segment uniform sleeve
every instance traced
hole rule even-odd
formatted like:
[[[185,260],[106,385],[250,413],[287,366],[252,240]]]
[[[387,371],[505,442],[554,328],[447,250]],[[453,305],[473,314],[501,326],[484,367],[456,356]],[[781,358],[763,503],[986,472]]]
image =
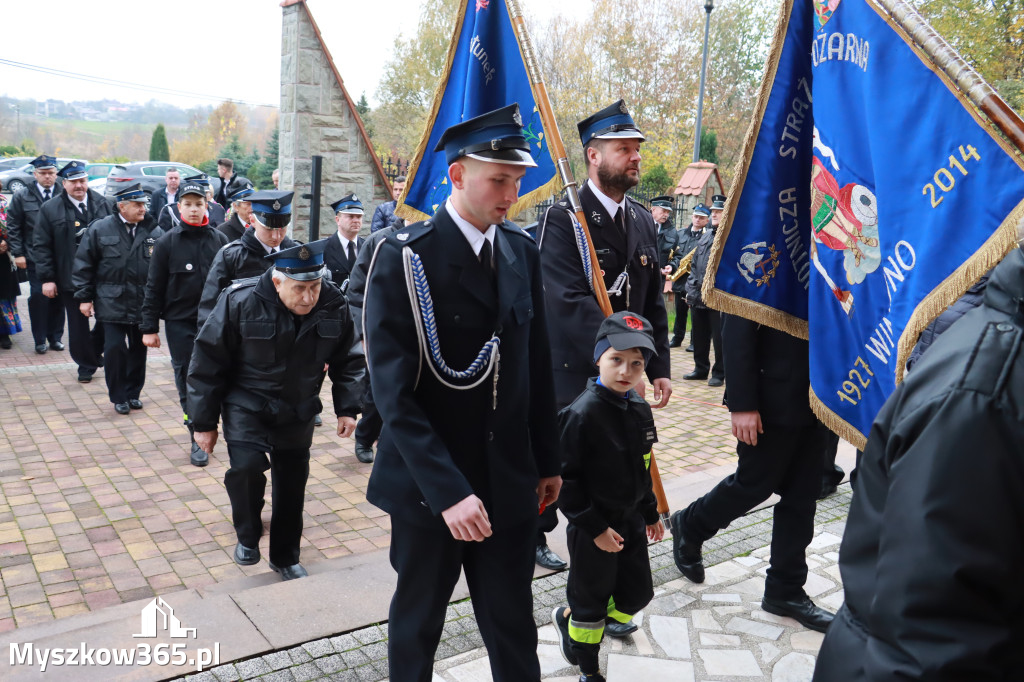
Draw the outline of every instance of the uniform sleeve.
[[[155,244],[150,263],[142,312],[142,322],[139,329],[143,334],[159,332],[159,320],[163,311],[166,288],[169,277],[168,268],[169,251],[171,238],[169,234],[164,234]]]
[[[529,345],[530,379],[529,425],[532,451],[539,476],[543,478],[559,476],[561,468],[558,441],[558,431],[551,357],[551,347],[547,325],[548,318],[545,309],[544,286],[538,254],[532,250],[536,247],[531,243],[527,250],[533,253],[533,266],[531,274],[531,290],[535,314],[531,321]]]
[[[366,278],[373,255],[381,240],[375,237],[375,232],[364,243],[360,249],[349,279],[349,284],[346,295],[349,302],[351,315],[356,327],[357,336],[362,337],[362,311],[366,282]]]
[[[167,204],[162,209],[158,218],[158,226],[166,232],[169,232],[174,226],[173,215],[171,211],[171,205]]]
[[[454,463],[450,453],[420,406],[414,394],[420,367],[420,351],[405,283],[400,248],[386,241],[368,277],[365,296],[366,340],[369,367],[375,402],[399,453],[432,512],[437,515],[475,492],[467,479]]]
[[[335,412],[338,417],[348,416],[353,418],[362,410],[361,397],[364,386],[365,359],[361,349],[350,312],[346,313],[340,342],[329,360],[329,374],[332,384],[332,395]]]
[[[558,415],[562,456],[562,486],[558,501],[559,508],[569,521],[594,539],[610,526],[596,507],[587,492],[584,471],[588,452],[591,452],[591,447],[587,442],[587,428],[585,418],[569,408],[565,408]]]
[[[219,421],[222,401],[225,394],[232,369],[232,358],[236,356],[240,340],[237,323],[232,314],[230,295],[224,295],[219,297],[209,317],[196,336],[186,381],[188,413],[197,432],[214,431]]]
[[[865,678],[873,680],[1002,680],[1014,678],[1021,671],[1002,667],[1018,658],[1020,609],[1024,601],[1024,584],[1019,573],[1024,561],[1024,460],[1021,456],[1024,427],[997,399],[980,392],[961,390],[952,392],[923,424],[920,414],[911,413],[879,447],[886,447],[885,459],[892,463],[886,504],[881,518],[875,595],[871,602],[871,632],[866,651]]]
[[[676,269],[678,269],[680,263],[685,254],[681,253],[681,239],[678,230],[673,228],[670,239],[671,245],[672,243],[673,254],[668,264],[673,270],[673,274]]]
[[[24,234],[25,214],[23,206],[23,193],[19,191],[12,198],[8,207],[7,222],[9,249],[14,258],[27,256],[30,245],[26,243]]]
[[[89,228],[81,241],[74,259],[72,274],[72,283],[75,290],[74,295],[75,300],[79,302],[91,302],[95,300],[95,275],[96,265],[100,255],[97,240],[97,230]]]
[[[35,266],[38,281],[44,283],[57,281],[55,259],[53,247],[53,232],[54,228],[50,219],[51,210],[40,209],[38,216],[38,223],[33,231],[31,252]]]
[[[728,408],[730,412],[746,412],[759,410],[758,397],[758,383],[760,375],[757,359],[757,323],[735,315],[722,315],[722,341],[725,364]]]
[[[226,250],[222,247],[214,257],[203,290],[198,308],[197,319],[198,328],[201,328],[213,309],[221,292],[230,284],[233,279],[228,264]]]

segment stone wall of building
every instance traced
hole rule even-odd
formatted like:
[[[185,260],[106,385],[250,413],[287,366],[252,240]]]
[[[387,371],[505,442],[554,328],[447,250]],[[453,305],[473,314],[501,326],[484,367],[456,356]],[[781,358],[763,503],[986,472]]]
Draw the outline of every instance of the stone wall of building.
[[[304,0],[283,3],[279,161],[281,189],[294,189],[292,232],[295,238],[307,240],[312,200],[303,196],[311,193],[311,156],[323,156],[320,216],[320,236],[327,236],[336,231],[331,203],[353,191],[365,205],[364,232],[368,232],[374,209],[382,202],[391,199],[388,182],[366,137],[351,99],[347,93]]]

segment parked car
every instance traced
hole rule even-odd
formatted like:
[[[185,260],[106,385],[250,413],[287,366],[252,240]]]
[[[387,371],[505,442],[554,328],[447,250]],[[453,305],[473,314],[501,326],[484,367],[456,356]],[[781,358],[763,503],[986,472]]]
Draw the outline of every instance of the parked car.
[[[34,182],[33,167],[30,163],[26,163],[20,167],[0,172],[0,191],[10,192],[12,194]],[[57,157],[57,168],[59,169],[74,159],[68,158],[63,158]],[[81,159],[77,159],[80,163],[88,164],[88,161]]]
[[[102,194],[105,192],[106,181],[109,174],[117,165],[113,163],[94,163],[86,165],[86,170],[89,174],[88,183],[89,188]]]
[[[139,183],[144,192],[149,196],[165,188],[165,175],[169,166],[177,169],[183,179],[187,177],[196,175],[203,172],[193,167],[179,162],[153,161],[142,161],[115,165],[108,175],[104,192],[106,196],[112,196],[121,189],[128,187],[131,183]],[[210,179],[214,194],[218,191],[222,180],[214,174]]]
[[[34,157],[17,156],[17,157],[0,158],[0,171],[4,171],[18,168],[31,161]]]

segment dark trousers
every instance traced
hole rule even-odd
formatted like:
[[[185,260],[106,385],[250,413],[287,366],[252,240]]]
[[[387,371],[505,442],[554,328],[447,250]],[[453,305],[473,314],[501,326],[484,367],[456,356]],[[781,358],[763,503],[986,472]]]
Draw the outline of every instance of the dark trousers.
[[[390,609],[388,639],[390,678],[396,682],[431,682],[435,654],[442,632],[447,605],[460,574],[464,569],[477,622],[489,657],[494,682],[540,682],[540,670],[537,654],[537,630],[533,618],[532,580],[534,564],[535,521],[531,521],[509,528],[498,528],[483,542],[457,542],[446,527],[425,528],[392,515],[390,559],[399,577]]]
[[[803,588],[807,575],[805,551],[812,538],[816,501],[821,485],[822,457],[829,431],[818,422],[805,426],[763,424],[764,433],[759,435],[757,446],[737,443],[738,463],[736,472],[722,481],[708,493],[691,504],[683,513],[683,525],[687,538],[702,543],[775,493],[782,498],[774,508],[770,565],[766,574],[765,597],[794,600],[804,595]]]
[[[165,331],[177,390],[183,414],[187,421],[187,389],[186,380],[189,364],[191,360],[195,337],[197,333],[197,320],[165,320]]]
[[[674,293],[675,305],[675,318],[673,330],[673,340],[681,343],[686,333],[687,321],[689,306],[686,302],[684,293]]]
[[[142,335],[137,324],[121,324],[109,322],[102,322],[97,325],[104,327],[104,374],[111,402],[115,404],[124,403],[131,399],[138,399],[145,382],[147,349],[142,342]]]
[[[239,542],[248,548],[257,548],[263,529],[261,516],[267,479],[265,473],[270,468],[272,488],[269,561],[279,567],[290,566],[299,562],[304,493],[309,471],[310,448],[291,450],[273,450],[269,454],[250,446],[227,443],[230,465],[225,475],[225,486],[231,503],[233,522]]]
[[[690,312],[692,321],[691,326],[691,341],[694,347],[694,353],[695,373],[707,377],[710,370],[711,376],[725,380],[725,368],[722,348],[721,325],[719,312],[709,308],[691,307]],[[714,366],[710,364],[709,354],[712,344],[714,348]]]
[[[822,488],[830,488],[837,485],[842,482],[845,474],[844,470],[836,464],[837,451],[839,440],[839,436],[830,432],[825,445],[823,461],[823,469]]]
[[[36,345],[61,341],[63,336],[65,327],[64,320],[65,313],[61,293],[51,300],[42,294],[42,282],[39,281],[33,261],[26,258],[27,263],[26,272],[30,288],[30,293],[28,301],[28,309],[34,341]]]
[[[581,672],[591,674],[599,672],[598,662],[600,642],[606,617],[625,624],[654,597],[645,522],[638,512],[634,512],[611,526],[623,539],[623,549],[616,553],[606,552],[597,547],[593,538],[570,523],[566,531],[571,563],[567,585],[567,595],[571,613],[570,634],[571,648],[577,655]],[[590,634],[593,641],[579,641],[572,635],[578,629]]]
[[[556,528],[558,523],[557,510],[557,501],[545,507],[544,512],[539,515],[537,529],[537,546],[547,545],[546,534],[552,531]]]
[[[82,314],[79,307],[80,303],[75,300],[71,292],[63,292],[59,297],[63,302],[67,317],[68,344],[72,360],[78,365],[79,372],[83,374],[94,374],[98,367],[102,365],[101,357],[104,350],[104,336],[103,325],[97,321],[95,327],[90,327],[90,318]]]
[[[379,439],[382,430],[383,422],[373,400],[372,388],[370,381],[369,372],[365,372],[364,392],[362,398],[363,406],[362,413],[355,429],[354,438],[356,443],[370,447]]]

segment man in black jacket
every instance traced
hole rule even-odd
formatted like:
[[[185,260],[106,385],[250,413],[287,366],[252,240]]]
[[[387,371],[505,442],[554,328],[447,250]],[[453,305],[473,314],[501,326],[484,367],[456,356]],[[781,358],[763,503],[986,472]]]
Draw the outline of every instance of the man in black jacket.
[[[858,469],[858,476],[838,562],[846,600],[821,647],[813,679],[817,682],[924,680],[1017,680],[1024,665],[1024,584],[1020,578],[1024,560],[1024,449],[1024,256],[1017,247],[991,273],[981,306],[971,310],[939,337],[888,399],[873,423]]]
[[[182,219],[157,241],[152,256],[140,328],[145,346],[160,348],[159,319],[164,319],[167,340],[184,422],[191,434],[193,430],[186,403],[187,394],[185,380],[196,334],[198,309],[202,294],[214,257],[227,240],[226,236],[210,226],[206,211],[206,184],[189,178],[180,186],[177,210]],[[209,457],[192,438],[190,460],[194,466],[206,466]],[[165,216],[171,206],[164,209]]]
[[[248,227],[252,216],[252,206],[248,197],[255,191],[251,183],[245,182],[229,189],[228,200],[233,210],[231,218],[216,227],[227,236],[230,242],[240,239]]]
[[[645,370],[653,386],[652,408],[665,407],[671,395],[669,342],[656,228],[648,209],[626,196],[626,192],[640,182],[640,147],[645,138],[631,117],[622,99],[577,124],[587,163],[588,180],[579,194],[599,262],[591,266],[602,273],[614,313],[628,310],[639,314],[651,321],[658,353]],[[548,208],[538,232],[551,337],[553,366],[557,407],[564,408],[583,391],[594,369],[590,349],[604,316],[597,302],[583,264],[565,199]],[[545,535],[558,525],[554,508],[546,509],[540,520],[535,557],[539,565],[552,569],[565,568],[565,563],[548,548]],[[621,634],[614,627],[608,633]]]
[[[270,224],[263,224],[251,210],[253,202],[260,205],[276,201],[282,206],[290,206],[294,192],[273,191],[250,192],[243,203],[249,204],[252,229],[247,229],[238,240],[229,243],[216,254],[209,271],[198,310],[198,327],[202,326],[213,309],[221,292],[233,281],[262,275],[272,264],[266,257],[271,254],[291,248],[297,244],[285,234],[291,217],[291,213],[261,213]]]
[[[338,436],[349,437],[355,428],[364,359],[355,349],[355,331],[343,294],[329,281],[324,281],[323,240],[272,253],[273,268],[259,277],[234,283],[221,297],[197,337],[188,376],[188,399],[197,442],[211,455],[218,436],[217,423],[222,417],[230,464],[225,480],[238,540],[233,557],[241,566],[258,563],[267,468],[271,469],[273,505],[270,527],[269,564],[285,581],[308,575],[299,561],[304,491],[308,476],[314,417],[322,407],[318,396],[327,364],[331,378]],[[266,221],[271,212],[260,215]]]
[[[361,229],[364,212],[362,203],[355,194],[351,193],[331,204],[336,216],[337,232],[328,242],[325,252],[325,260],[333,281],[340,287],[349,277],[355,264],[357,255],[364,240],[358,236]]]
[[[691,224],[679,232],[678,248],[680,261],[690,256],[689,268],[692,270],[693,253],[706,229],[708,218],[707,208],[702,204],[698,204],[693,210],[691,217]],[[673,335],[670,345],[674,347],[680,347],[685,336],[690,307],[686,300],[686,285],[690,275],[688,270],[672,283],[672,289],[675,299],[676,316],[674,324]],[[690,353],[694,351],[694,332],[691,331],[690,342],[686,350]]]
[[[766,576],[762,608],[769,613],[791,617],[807,627],[823,633],[834,615],[816,606],[802,589],[807,577],[805,551],[812,538],[817,494],[821,483],[822,455],[829,433],[812,412],[809,403],[808,342],[752,321],[727,315],[723,333],[727,359],[728,392],[727,402],[737,443],[738,469],[711,491],[671,517],[674,560],[681,573],[693,582],[702,583],[705,576],[700,545],[776,492],[781,498],[774,508],[770,564]]]
[[[685,298],[690,310],[692,330],[691,338],[694,349],[694,370],[682,378],[686,380],[708,380],[708,386],[722,386],[726,375],[723,353],[721,329],[721,317],[718,311],[707,307],[702,298],[701,290],[705,277],[716,230],[716,226],[712,225],[711,229],[705,229],[701,235],[694,252],[690,272],[685,284]],[[694,208],[695,216],[699,212],[709,216],[711,211],[701,203]],[[713,345],[714,351],[714,365],[710,361],[710,351]]]
[[[150,262],[156,241],[163,234],[153,217],[146,212],[148,199],[138,183],[115,194],[119,213],[93,222],[78,248],[72,278],[76,290],[74,296],[81,314],[88,318],[95,315],[97,323],[104,325],[104,341],[105,376],[109,397],[119,414],[126,415],[133,409],[143,409],[140,397],[145,380],[147,351],[139,328]]]
[[[52,350],[63,350],[64,346],[61,341],[64,331],[64,309],[61,301],[44,296],[31,251],[34,232],[37,226],[42,204],[62,193],[62,188],[56,183],[57,177],[56,159],[50,156],[42,155],[32,161],[35,183],[14,194],[8,208],[8,226],[10,254],[14,259],[17,268],[26,269],[30,290],[28,306],[36,353],[43,354],[47,351],[47,342]]]
[[[91,222],[111,215],[112,210],[107,198],[88,188],[88,175],[82,162],[70,161],[58,174],[63,180],[64,192],[42,206],[39,223],[33,237],[32,251],[44,296],[61,301],[66,312],[70,351],[73,360],[78,366],[78,381],[88,383],[102,362],[103,330],[102,324],[90,331],[90,320],[81,314],[74,298],[75,286],[72,280],[73,265],[77,249]]]
[[[165,188],[152,194],[148,210],[149,214],[156,220],[160,217],[162,211],[165,206],[177,203],[177,191],[180,185],[181,179],[179,170],[173,166],[169,166],[165,173]]]
[[[448,161],[452,195],[432,218],[395,232],[381,244],[366,286],[364,332],[373,389],[384,423],[366,499],[391,515],[391,561],[399,576],[390,611],[389,663],[392,680],[429,680],[450,594],[464,569],[495,682],[540,682],[531,586],[538,507],[555,501],[561,482],[548,341],[538,252],[530,236],[504,218],[517,199],[519,181],[532,161],[515,104],[450,127],[438,142]],[[437,346],[416,331],[422,323],[421,311],[410,303],[405,263],[425,274],[414,291],[433,296]],[[490,358],[500,344],[500,363],[485,361],[466,371],[484,347]]]

